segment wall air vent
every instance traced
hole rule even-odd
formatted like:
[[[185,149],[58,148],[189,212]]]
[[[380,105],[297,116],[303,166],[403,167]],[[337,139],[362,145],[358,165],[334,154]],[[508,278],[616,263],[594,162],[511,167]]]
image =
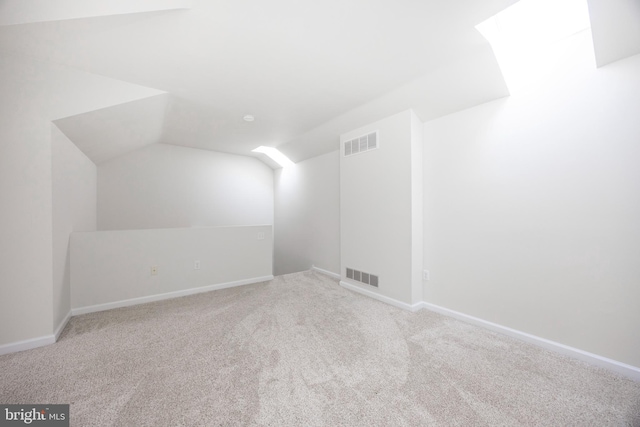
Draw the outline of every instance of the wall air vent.
[[[361,153],[367,151],[378,148],[379,144],[378,131],[373,132],[348,141],[344,142],[343,147],[344,145],[344,156],[349,156],[355,154]]]
[[[366,284],[376,287],[378,287],[378,276],[372,274],[359,271],[351,268],[346,268],[346,278],[357,281]]]

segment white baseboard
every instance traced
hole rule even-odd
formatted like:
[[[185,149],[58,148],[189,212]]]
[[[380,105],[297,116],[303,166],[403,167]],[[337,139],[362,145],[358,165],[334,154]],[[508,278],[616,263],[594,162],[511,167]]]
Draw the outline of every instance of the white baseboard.
[[[0,346],[0,355],[18,352],[52,344],[56,342],[72,316],[134,305],[184,296],[216,290],[239,286],[273,280],[273,275],[260,277],[225,283],[167,293],[97,305],[72,309],[65,317],[55,330],[54,334],[22,341],[3,345]]]
[[[76,308],[73,308],[71,314],[74,316],[113,309],[169,299],[228,288],[257,283],[273,280],[274,275],[265,276],[248,279],[201,287],[142,297],[89,306]]]
[[[55,343],[71,318],[71,310],[60,323],[52,335],[49,335],[31,339],[13,343],[11,343],[0,346],[0,355],[8,354],[36,348],[48,345]]]
[[[389,304],[399,308],[414,312],[424,308],[434,312],[485,328],[540,347],[562,354],[617,373],[636,381],[640,381],[640,368],[598,355],[543,338],[507,327],[423,301],[412,305],[394,299],[344,281],[340,281],[340,285],[345,288]]]
[[[36,348],[52,344],[56,342],[56,338],[53,334],[45,336],[22,341],[13,343],[11,343],[0,346],[0,355],[8,354]]]
[[[411,305],[386,296],[380,294],[367,289],[362,288],[358,286],[344,281],[340,281],[341,286],[347,289],[367,296],[380,301],[394,306],[399,308],[413,312],[417,311],[423,307],[422,302]]]
[[[60,323],[54,332],[55,341],[57,341],[58,340],[60,335],[71,318],[72,317],[72,313],[70,310],[65,317]]]
[[[340,274],[329,271],[315,266],[312,266],[312,270],[330,277],[336,279],[340,280],[341,278]]]
[[[636,381],[640,381],[640,368],[620,362],[559,343],[494,323],[426,302],[422,302],[421,306],[431,311],[488,329],[547,349],[588,363],[620,374]]]

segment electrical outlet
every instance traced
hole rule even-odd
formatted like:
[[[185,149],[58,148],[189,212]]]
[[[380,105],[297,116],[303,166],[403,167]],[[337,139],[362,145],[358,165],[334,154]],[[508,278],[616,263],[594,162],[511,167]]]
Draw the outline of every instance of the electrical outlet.
[[[151,269],[151,275],[153,276],[158,274],[158,267],[156,266],[152,266]]]
[[[430,279],[430,275],[428,270],[423,270],[423,280],[425,281],[429,281]]]
[[[200,270],[201,266],[201,264],[200,260],[196,260],[194,263],[194,270]]]
[[[258,232],[257,239],[260,240],[264,240],[265,238],[265,233],[263,232]]]

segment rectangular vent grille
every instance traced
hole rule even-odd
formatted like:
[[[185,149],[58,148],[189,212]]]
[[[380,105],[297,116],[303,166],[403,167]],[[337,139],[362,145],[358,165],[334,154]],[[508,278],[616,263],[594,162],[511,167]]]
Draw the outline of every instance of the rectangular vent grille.
[[[359,271],[351,268],[346,268],[346,277],[353,280],[376,287],[378,287],[378,276],[372,274]]]
[[[378,148],[379,144],[378,131],[344,142],[344,156],[349,156],[355,154],[361,153],[367,151]]]

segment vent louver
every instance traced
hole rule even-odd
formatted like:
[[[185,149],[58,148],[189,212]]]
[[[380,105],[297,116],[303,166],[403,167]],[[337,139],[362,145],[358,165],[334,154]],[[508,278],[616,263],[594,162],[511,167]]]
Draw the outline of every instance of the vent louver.
[[[349,156],[355,154],[361,153],[367,151],[378,148],[379,143],[378,138],[378,131],[370,133],[348,141],[344,142],[344,156]]]
[[[346,268],[346,278],[357,281],[371,286],[378,287],[378,276],[368,273],[363,272],[350,268]]]

